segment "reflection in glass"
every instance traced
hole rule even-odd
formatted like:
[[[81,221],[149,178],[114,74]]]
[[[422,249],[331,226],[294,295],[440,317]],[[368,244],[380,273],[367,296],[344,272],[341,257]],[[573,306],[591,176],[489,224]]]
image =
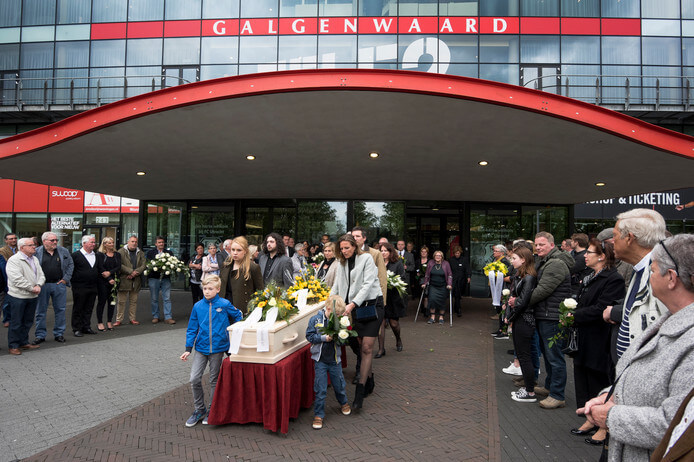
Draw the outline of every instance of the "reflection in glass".
[[[605,64],[640,64],[640,37],[602,37],[602,62]]]
[[[239,0],[203,0],[203,19],[230,18],[237,18],[239,15]]]
[[[206,248],[211,243],[216,244],[221,250],[224,240],[234,236],[234,214],[233,207],[215,206],[213,211],[200,211],[200,209],[191,209],[190,218],[190,238],[189,254],[194,253],[194,244],[201,241]]]
[[[245,36],[240,38],[240,46],[239,63],[276,63],[277,59],[277,48],[278,38],[275,36]]]
[[[5,0],[0,3],[0,27],[4,27],[19,26],[21,17],[21,0]]]
[[[91,15],[91,0],[58,0],[57,20],[57,24],[89,23]]]
[[[7,70],[18,69],[19,65],[19,44],[8,44],[6,45],[0,45],[0,69]]]
[[[241,17],[246,18],[276,17],[278,16],[278,0],[241,0]]]
[[[679,37],[642,37],[642,64],[647,65],[667,65],[672,66],[680,64],[681,48]]]
[[[189,64],[198,64],[200,59],[200,38],[196,37],[191,38],[168,38],[164,40],[164,65]]]
[[[62,25],[56,26],[56,41],[81,40],[90,40],[91,28],[90,24],[83,24],[81,25]]]
[[[683,89],[682,85],[683,83],[680,74],[680,67],[668,66],[643,66],[643,82],[644,88],[643,92],[644,102],[654,104],[658,97],[661,104],[683,104],[682,97]]]
[[[639,0],[601,0],[602,17],[639,17],[640,12],[639,9],[640,4]]]
[[[450,64],[447,69],[445,73],[449,75],[456,75],[466,77],[477,78],[479,77],[478,64]]]
[[[359,2],[359,16],[373,16],[377,17],[384,16],[396,16],[398,13],[397,0],[363,0]]]
[[[357,0],[319,0],[319,16],[353,16],[357,15]]]
[[[519,16],[519,9],[518,0],[486,0],[480,2],[480,16],[497,16],[501,17],[506,16]]]
[[[300,201],[298,207],[298,235],[299,239],[306,240],[310,242],[319,242],[320,238],[323,234],[330,234],[330,240],[334,242],[347,231],[347,202],[314,201],[316,202]]]
[[[71,101],[77,104],[83,104],[87,102],[89,82],[86,78],[88,75],[88,69],[83,68],[79,69],[56,69],[54,73],[55,80],[54,85],[54,93],[55,101],[62,104]],[[69,89],[71,82],[74,83],[74,90]]]
[[[13,231],[19,236],[24,237],[36,236],[40,237],[47,227],[47,213],[18,213],[15,215],[16,219],[16,227]]]
[[[399,16],[436,16],[437,14],[438,0],[399,0]]]
[[[562,88],[562,95],[592,103],[595,101],[595,93],[596,95],[595,82],[597,77],[600,73],[600,66],[596,65],[565,65],[561,67],[562,79],[562,85],[566,84],[567,78],[569,83],[569,89],[567,95],[565,88]]]
[[[478,62],[478,36],[474,35],[441,35],[441,40],[446,43],[450,51],[451,58],[450,59],[451,62]]]
[[[359,42],[358,59],[359,63],[391,63],[395,64],[397,60],[397,36],[393,35],[359,35]]]
[[[558,0],[521,0],[521,16],[559,16],[559,7]]]
[[[313,35],[296,35],[292,36],[279,36],[279,65],[278,69],[281,70],[283,65],[288,65],[288,68],[315,68],[316,61],[317,40],[317,36]]]
[[[92,22],[122,22],[126,20],[127,6],[127,0],[93,0],[92,13]]]
[[[630,86],[629,95],[629,99],[632,104],[640,102],[641,98],[641,68],[640,66],[602,66],[601,90],[602,100],[602,104],[624,104],[627,96],[626,84],[628,78]]]
[[[56,0],[24,0],[23,2],[22,11],[23,25],[32,25],[55,24]]]
[[[558,36],[536,36],[526,35],[521,37],[521,62],[526,63],[559,63],[559,51],[560,49]]]
[[[296,236],[296,225],[297,211],[296,207],[273,207],[272,212],[272,217],[273,221],[272,226],[273,231],[278,233],[281,235],[288,234],[291,236]]]
[[[367,239],[367,244],[371,245],[372,241],[377,241],[381,237],[386,237],[390,241],[396,241],[404,236],[405,214],[405,204],[401,202],[372,202],[354,201],[354,220],[355,226],[359,226],[366,229]]]
[[[683,65],[688,66],[694,66],[694,38],[682,38],[682,53]],[[2,53],[0,53],[0,56],[2,56]]]
[[[519,81],[519,68],[517,64],[480,64],[480,78],[490,80],[517,85]]]
[[[90,62],[92,67],[117,66],[123,66],[125,63],[125,40],[100,40],[91,42],[91,53]]]
[[[519,61],[519,41],[518,36],[480,36],[480,62],[510,63]]]
[[[21,45],[21,68],[26,69],[30,69],[49,68],[53,67],[53,42],[48,43],[26,43]]]
[[[34,42],[53,41],[55,36],[55,26],[38,26],[34,27],[22,27],[22,42]]]
[[[55,50],[55,68],[66,68],[87,67],[89,64],[89,41],[81,41],[79,42],[57,42]]]
[[[161,64],[162,60],[162,39],[157,38],[153,39],[131,39],[127,40],[127,66],[148,65],[152,65]]]
[[[676,37],[680,36],[680,20],[649,19],[645,19],[641,21],[642,27],[641,36],[671,36]]]
[[[91,103],[96,103],[99,101],[103,103],[113,102],[124,97],[123,92],[124,81],[123,77],[126,70],[122,67],[116,67],[100,68],[90,67],[90,77],[94,77],[89,82],[90,89],[89,94],[89,99]]]
[[[561,16],[566,17],[600,17],[600,5],[599,0],[561,0]]]
[[[563,36],[561,39],[561,62],[566,63],[599,63],[600,57],[600,37],[587,37]]]
[[[164,17],[164,0],[139,0],[137,1],[130,2],[128,9],[128,21],[149,21],[162,20]]]
[[[269,208],[265,207],[249,207],[246,209],[245,224],[245,230],[244,234],[250,244],[261,246],[264,236],[271,232],[271,224]]]
[[[680,18],[680,0],[641,0],[642,18]]]
[[[201,16],[201,0],[166,0],[165,20],[171,20],[199,19]]]
[[[238,37],[203,37],[201,51],[203,64],[219,64],[234,63],[238,62]]]
[[[356,35],[318,35],[318,60],[322,63],[352,63],[356,61],[356,50],[357,40]]]
[[[280,0],[280,17],[312,17],[317,15],[318,7],[318,0]]]
[[[682,7],[681,5],[682,10],[681,15],[682,13],[682,19],[693,19],[694,17],[694,0],[683,0],[681,1]]]
[[[158,66],[154,66],[146,67],[138,66],[136,67],[130,67],[126,68],[126,75],[128,84],[127,89],[127,97],[130,97],[150,92],[161,88],[161,77],[152,77],[160,75],[162,69]]]
[[[439,16],[476,16],[478,12],[478,0],[439,0]]]

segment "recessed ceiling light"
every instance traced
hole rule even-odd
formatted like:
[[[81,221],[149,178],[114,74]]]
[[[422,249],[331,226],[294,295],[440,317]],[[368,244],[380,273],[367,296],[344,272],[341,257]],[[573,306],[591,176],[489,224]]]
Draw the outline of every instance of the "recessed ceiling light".
[[[372,158],[374,159],[379,157],[379,153],[375,152],[371,152],[369,155],[371,159]]]
[[[197,206],[191,206],[192,209],[196,209],[199,207]]]
[[[437,208],[432,208],[432,211],[439,211],[439,209]]]
[[[488,162],[484,160],[480,161],[477,163],[481,166],[487,166],[488,164]]]
[[[136,173],[137,176],[142,176],[146,175],[146,172],[142,171],[139,171],[137,172]]]
[[[251,160],[251,161],[256,159],[257,158],[253,155],[247,155],[246,158],[247,160]]]
[[[606,183],[602,182],[597,182],[596,181],[595,186],[600,187],[602,187],[606,185]]]

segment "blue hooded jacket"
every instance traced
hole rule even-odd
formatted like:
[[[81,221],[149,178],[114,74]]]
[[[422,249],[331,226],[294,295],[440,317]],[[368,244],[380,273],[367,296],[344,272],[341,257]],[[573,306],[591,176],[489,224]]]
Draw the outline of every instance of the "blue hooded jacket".
[[[212,300],[202,299],[193,306],[187,329],[186,340],[186,351],[191,352],[193,347],[199,352],[206,355],[228,351],[230,345],[227,327],[235,322],[240,321],[243,317],[242,313],[227,300],[216,295]]]

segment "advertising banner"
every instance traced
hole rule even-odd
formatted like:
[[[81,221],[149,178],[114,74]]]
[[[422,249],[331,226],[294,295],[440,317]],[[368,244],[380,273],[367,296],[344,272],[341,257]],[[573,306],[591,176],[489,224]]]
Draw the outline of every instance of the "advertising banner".
[[[85,192],[84,209],[84,213],[120,213],[120,197],[105,194],[90,192]]]

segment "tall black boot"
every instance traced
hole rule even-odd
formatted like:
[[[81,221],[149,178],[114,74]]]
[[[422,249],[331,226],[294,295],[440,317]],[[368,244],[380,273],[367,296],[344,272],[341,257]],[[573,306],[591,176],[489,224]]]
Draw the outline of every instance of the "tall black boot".
[[[372,393],[375,387],[375,385],[374,374],[372,373],[367,379],[365,384],[364,387],[364,396],[367,397]]]
[[[363,406],[363,399],[364,397],[365,385],[360,383],[356,385],[355,396],[352,406],[352,409],[355,410],[361,409]]]

